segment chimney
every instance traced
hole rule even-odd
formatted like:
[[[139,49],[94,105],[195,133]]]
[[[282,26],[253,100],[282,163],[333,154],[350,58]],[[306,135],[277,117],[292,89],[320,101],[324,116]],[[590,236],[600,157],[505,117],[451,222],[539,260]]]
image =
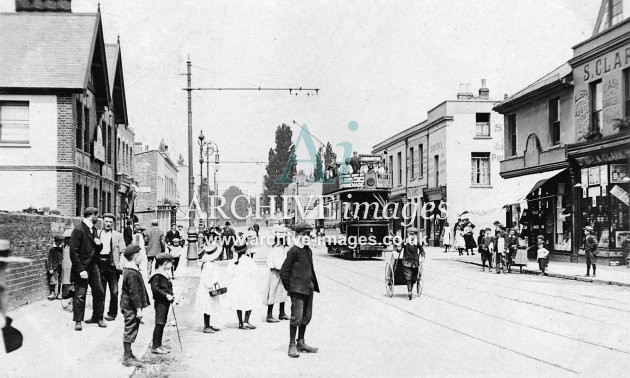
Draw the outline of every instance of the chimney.
[[[482,79],[481,82],[481,87],[479,90],[479,97],[481,98],[488,99],[489,97],[489,88],[486,87],[486,79]]]
[[[507,100],[508,99],[508,95],[506,92],[504,95],[504,100]]]
[[[16,12],[71,12],[71,0],[15,0]]]
[[[136,154],[140,152],[142,152],[142,143],[140,142],[135,142],[134,145],[133,150],[134,154]]]
[[[460,100],[464,100],[471,99],[473,98],[473,94],[469,91],[469,84],[461,83],[459,84],[460,88],[458,93],[457,94],[457,99]]]

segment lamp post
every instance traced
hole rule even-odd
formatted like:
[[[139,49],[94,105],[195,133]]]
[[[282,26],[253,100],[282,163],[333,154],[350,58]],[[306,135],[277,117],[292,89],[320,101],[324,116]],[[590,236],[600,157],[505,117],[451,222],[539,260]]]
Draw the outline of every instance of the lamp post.
[[[218,147],[215,142],[211,141],[207,141],[205,143],[206,151],[205,149],[206,163],[206,168],[208,183],[206,187],[207,204],[206,211],[206,225],[209,226],[210,199],[209,178],[209,173],[210,157],[213,153],[215,154],[214,161],[214,174],[213,181],[214,195],[216,199],[217,193],[217,184],[216,177],[219,167],[219,152]]]

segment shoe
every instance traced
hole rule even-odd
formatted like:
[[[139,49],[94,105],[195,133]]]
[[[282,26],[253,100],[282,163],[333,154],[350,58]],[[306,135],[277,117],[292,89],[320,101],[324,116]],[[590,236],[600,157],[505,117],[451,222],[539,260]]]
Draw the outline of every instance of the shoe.
[[[288,315],[284,314],[280,314],[279,319],[282,320],[290,320],[290,317]]]
[[[221,331],[221,329],[219,328],[215,328],[217,327],[210,326],[209,328],[214,331],[217,332]]]
[[[210,327],[205,327],[204,326],[203,333],[206,333],[211,334],[216,332]],[[241,328],[240,324],[239,327],[240,328]]]
[[[117,318],[114,316],[113,316],[108,315],[104,317],[105,320],[109,321],[113,321]]]
[[[152,348],[151,352],[154,354],[166,354],[171,352],[165,349],[161,346],[160,347],[154,348]]]
[[[99,321],[97,321],[93,319],[88,319],[84,321],[86,322],[84,323],[89,324],[94,324],[98,322]]]
[[[295,342],[291,342],[289,345],[288,352],[288,356],[292,358],[297,358],[299,357],[299,353]]]
[[[592,277],[596,277],[596,274],[593,274]]]
[[[239,324],[238,328],[241,329],[245,330],[249,329],[245,327],[244,324],[240,323],[242,324]]]
[[[122,362],[123,366],[130,367],[139,367],[143,366],[143,362],[138,359],[134,356],[133,355],[129,356],[124,356]]]
[[[76,322],[75,323],[75,330],[78,331],[82,331],[82,323],[78,321]]]
[[[56,295],[54,293],[50,293],[48,297],[47,298],[48,300],[52,300],[56,299]]]
[[[297,349],[299,352],[310,353],[316,353],[318,352],[318,348],[309,346],[310,345],[305,344],[304,340],[298,340],[297,345]]]
[[[590,274],[586,274],[585,277],[590,277]]]
[[[275,323],[280,322],[280,320],[273,317],[267,317],[266,320],[266,322],[271,323]]]
[[[408,294],[408,299],[411,300],[412,300],[412,294],[410,294],[412,293]]]
[[[252,330],[257,328],[256,326],[252,325],[251,324],[246,322],[245,324],[244,322],[244,328],[245,326],[247,330],[248,329]]]
[[[103,320],[99,320],[97,323],[100,328],[106,328],[107,326]]]

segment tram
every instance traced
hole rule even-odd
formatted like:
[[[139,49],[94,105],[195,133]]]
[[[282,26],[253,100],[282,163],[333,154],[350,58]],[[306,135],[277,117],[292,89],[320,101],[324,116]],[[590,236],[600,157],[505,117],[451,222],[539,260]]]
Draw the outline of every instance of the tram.
[[[330,215],[324,219],[323,223],[326,247],[329,254],[350,258],[366,258],[381,257],[387,246],[387,238],[389,234],[389,219],[384,215],[391,190],[391,176],[381,157],[377,155],[360,155],[352,162],[353,170],[351,166],[347,167],[350,172],[338,173],[337,171],[329,172],[329,179],[323,185],[324,205],[329,211]]]

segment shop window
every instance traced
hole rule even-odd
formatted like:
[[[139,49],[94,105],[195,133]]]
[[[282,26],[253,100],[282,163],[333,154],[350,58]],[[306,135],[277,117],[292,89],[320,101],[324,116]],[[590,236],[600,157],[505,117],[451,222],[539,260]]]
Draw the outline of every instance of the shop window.
[[[517,156],[517,148],[516,143],[517,145],[516,121],[516,114],[512,114],[507,116],[507,150],[508,156]]]
[[[472,152],[471,155],[471,186],[490,186],[490,153],[486,152]]]
[[[415,177],[415,163],[414,148],[412,147],[411,146],[409,150],[410,160],[410,173],[411,179],[414,179]]]
[[[490,113],[476,113],[476,137],[490,137]]]
[[[592,135],[600,133],[603,125],[603,114],[602,110],[603,106],[602,97],[602,93],[603,87],[600,79],[599,81],[592,83],[590,87],[591,101],[591,120],[589,134]]]
[[[559,98],[554,98],[549,103],[549,121],[550,133],[552,145],[556,145],[560,144],[560,102]]]
[[[8,143],[27,144],[29,141],[29,106],[28,102],[4,102],[0,104],[0,143]]]

